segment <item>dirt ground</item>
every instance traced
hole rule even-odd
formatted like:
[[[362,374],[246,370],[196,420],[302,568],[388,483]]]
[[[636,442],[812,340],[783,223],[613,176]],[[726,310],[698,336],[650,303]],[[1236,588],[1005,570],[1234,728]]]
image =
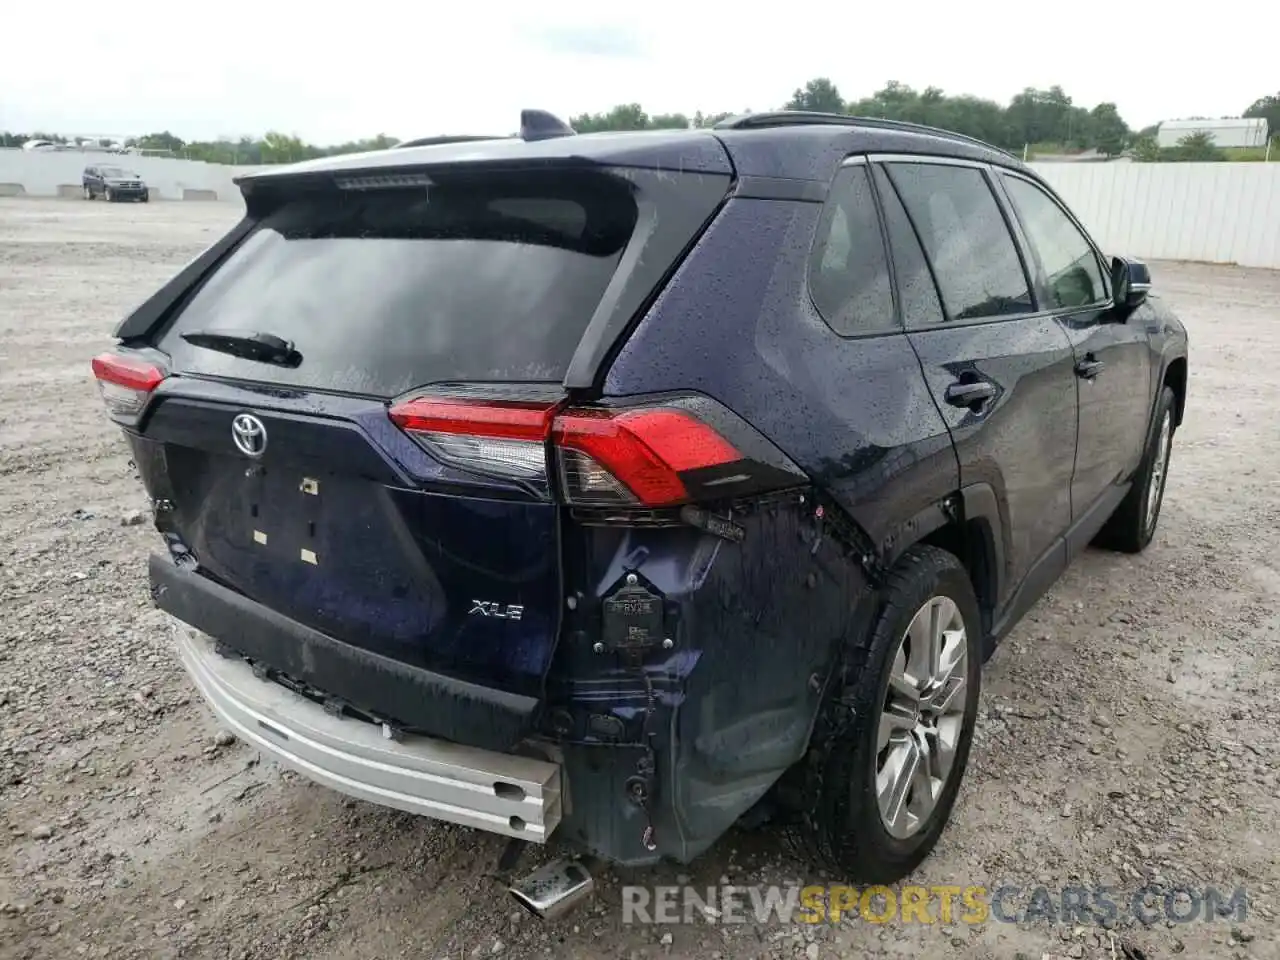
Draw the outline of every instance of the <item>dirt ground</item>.
[[[522,915],[491,876],[502,840],[353,801],[295,778],[223,736],[173,657],[145,585],[145,556],[158,543],[123,443],[102,414],[87,360],[108,344],[115,321],[239,216],[233,205],[0,200],[0,832],[0,957],[253,958],[688,957],[1141,958],[1280,957],[1276,920],[1280,879],[1280,674],[1280,272],[1155,263],[1155,287],[1181,312],[1193,340],[1187,422],[1177,435],[1163,519],[1155,544],[1139,558],[1090,551],[1031,613],[989,663],[974,757],[953,823],[915,879],[920,883],[1019,887],[1024,906],[1032,888],[1111,885],[1122,908],[1109,922],[870,923],[856,915],[834,926],[771,922],[625,925],[620,885],[825,882],[766,831],[732,833],[694,865],[599,877],[600,895],[588,907],[550,926]],[[1126,897],[1147,884],[1248,891],[1248,913],[1175,924],[1156,906],[1149,925],[1132,919]]]

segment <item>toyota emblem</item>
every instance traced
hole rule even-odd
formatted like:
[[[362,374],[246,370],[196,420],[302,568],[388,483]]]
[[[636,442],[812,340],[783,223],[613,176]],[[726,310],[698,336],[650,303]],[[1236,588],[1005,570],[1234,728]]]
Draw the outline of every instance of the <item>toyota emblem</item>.
[[[251,457],[259,457],[264,453],[267,443],[267,435],[265,427],[261,420],[250,414],[239,414],[232,421],[232,433],[233,441],[237,449],[244,454]]]

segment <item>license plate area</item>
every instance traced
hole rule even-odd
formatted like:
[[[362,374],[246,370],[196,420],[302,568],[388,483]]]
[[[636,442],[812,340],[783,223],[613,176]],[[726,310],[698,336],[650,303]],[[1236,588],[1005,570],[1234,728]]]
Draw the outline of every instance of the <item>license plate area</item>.
[[[345,644],[408,664],[506,690],[538,691],[555,644],[560,590],[556,508],[553,504],[513,502],[409,489],[371,476],[352,451],[340,451],[331,464],[308,457],[255,461],[170,442],[163,449],[175,507],[170,517],[174,532],[190,547],[204,575],[269,610]],[[503,617],[471,614],[477,600],[502,611]]]
[[[344,484],[336,478],[292,469],[271,468],[256,465],[247,468],[239,508],[232,513],[240,515],[239,529],[231,535],[254,552],[281,562],[316,567],[331,556],[332,528],[336,511],[325,498],[342,500]]]

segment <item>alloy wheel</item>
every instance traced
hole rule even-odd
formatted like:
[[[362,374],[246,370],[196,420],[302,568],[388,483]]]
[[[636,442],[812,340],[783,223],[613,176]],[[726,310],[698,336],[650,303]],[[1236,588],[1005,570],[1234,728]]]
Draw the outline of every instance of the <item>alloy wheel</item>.
[[[1146,504],[1145,526],[1148,536],[1153,532],[1157,521],[1164,491],[1172,439],[1172,411],[1166,411],[1163,418],[1149,480]]]
[[[947,596],[935,596],[917,610],[899,643],[892,662],[891,673],[879,724],[875,774],[875,788],[882,821],[889,835],[904,840],[921,830],[929,820],[950,779],[966,719],[968,662],[967,633],[958,605]]]

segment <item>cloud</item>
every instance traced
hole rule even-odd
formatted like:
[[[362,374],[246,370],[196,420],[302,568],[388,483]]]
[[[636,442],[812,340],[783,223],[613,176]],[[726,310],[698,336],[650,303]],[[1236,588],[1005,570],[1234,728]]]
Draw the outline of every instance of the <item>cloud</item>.
[[[731,16],[720,5],[658,0],[624,11],[589,0],[423,4],[401,0],[360,16],[300,17],[293,4],[258,3],[250,19],[230,14],[225,5],[175,4],[170,0],[129,0],[130,30],[69,32],[66,25],[91,9],[87,0],[58,3],[18,2],[5,11],[6,36],[27,38],[7,46],[0,60],[0,129],[128,136],[167,129],[187,140],[276,129],[319,143],[338,143],[383,132],[402,137],[512,131],[522,107],[539,106],[566,117],[638,101],[649,114],[775,108],[808,79],[827,75],[848,100],[869,95],[890,80],[1006,101],[1024,87],[1060,84],[1079,105],[1116,101],[1124,119],[1137,128],[1173,116],[1229,114],[1275,89],[1274,57],[1242,57],[1233,43],[1207,43],[1203,18],[1170,16],[1159,0],[1130,0],[1125,13],[1144,24],[1143,48],[1159,54],[1133,53],[1131,70],[1098,71],[1090,60],[1065,53],[1097,46],[1116,0],[1076,0],[1070,17],[1058,17],[1045,57],[974,56],[973,50],[1004,51],[1024,48],[1035,18],[1000,17],[975,20],[972,7],[946,0],[919,0],[905,29],[900,7],[817,0],[799,17],[774,18],[763,29],[759,18]],[[1253,15],[1245,0],[1221,0],[1214,9],[1215,23]]]
[[[528,27],[521,31],[525,39],[549,53],[558,55],[585,56],[619,59],[643,58],[647,52],[647,46],[631,27],[623,25],[589,24],[553,24]]]

